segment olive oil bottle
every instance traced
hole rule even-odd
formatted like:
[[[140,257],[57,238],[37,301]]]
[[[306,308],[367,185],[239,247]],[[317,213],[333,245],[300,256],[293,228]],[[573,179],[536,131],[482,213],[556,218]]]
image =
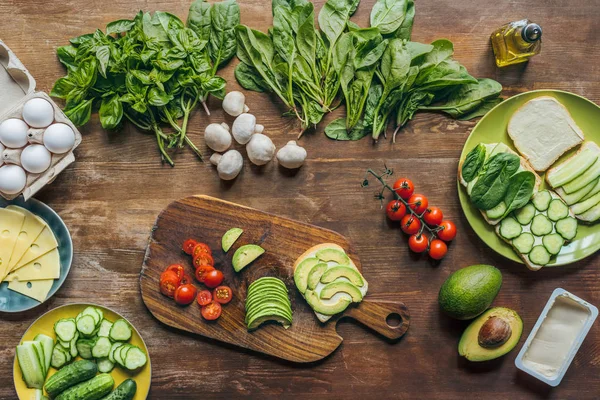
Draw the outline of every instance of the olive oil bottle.
[[[511,22],[501,27],[492,33],[491,40],[493,50],[497,66],[502,67],[528,61],[530,57],[540,53],[541,49],[541,42],[542,30],[540,26],[526,19],[518,21]]]

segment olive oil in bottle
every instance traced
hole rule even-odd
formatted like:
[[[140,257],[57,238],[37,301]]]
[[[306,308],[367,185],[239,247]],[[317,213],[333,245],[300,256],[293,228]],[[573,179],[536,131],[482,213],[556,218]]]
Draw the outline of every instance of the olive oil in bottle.
[[[502,67],[528,61],[530,57],[540,53],[541,49],[541,42],[542,30],[540,26],[526,19],[509,23],[501,27],[492,33],[491,40],[497,66]]]

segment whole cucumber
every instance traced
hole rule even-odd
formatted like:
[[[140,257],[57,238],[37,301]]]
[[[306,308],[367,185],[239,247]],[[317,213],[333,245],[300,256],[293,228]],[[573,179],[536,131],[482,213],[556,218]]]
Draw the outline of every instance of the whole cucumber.
[[[99,400],[111,391],[114,385],[114,380],[110,374],[102,373],[87,381],[79,384],[68,389],[55,398],[55,400]]]
[[[45,388],[47,392],[51,397],[55,397],[67,389],[81,382],[86,381],[94,377],[97,372],[97,364],[88,360],[80,360],[73,363],[62,368],[53,375],[49,377],[45,384]]]
[[[121,383],[114,391],[107,396],[100,400],[129,400],[133,399],[137,389],[137,385],[135,381],[131,379],[127,379]]]

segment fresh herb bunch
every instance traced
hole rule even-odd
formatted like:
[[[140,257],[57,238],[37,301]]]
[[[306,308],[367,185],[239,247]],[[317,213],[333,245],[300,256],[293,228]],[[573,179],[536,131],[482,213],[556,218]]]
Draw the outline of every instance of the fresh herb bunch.
[[[70,40],[71,44],[57,49],[58,58],[67,69],[68,75],[57,80],[50,95],[66,100],[65,113],[76,125],[81,126],[88,122],[93,109],[98,109],[101,123],[106,130],[119,128],[124,117],[139,128],[155,134],[162,159],[170,164],[175,165],[166,148],[181,148],[186,142],[201,159],[201,152],[186,135],[190,114],[200,103],[209,115],[206,99],[210,94],[218,98],[224,98],[226,81],[215,74],[217,70],[231,59],[236,53],[235,28],[240,22],[239,5],[233,0],[229,0],[210,5],[204,0],[197,0],[191,5],[186,26],[179,18],[166,12],[144,13],[140,11],[133,20],[118,20],[108,24],[105,33],[100,30]],[[163,130],[166,125],[170,133]]]

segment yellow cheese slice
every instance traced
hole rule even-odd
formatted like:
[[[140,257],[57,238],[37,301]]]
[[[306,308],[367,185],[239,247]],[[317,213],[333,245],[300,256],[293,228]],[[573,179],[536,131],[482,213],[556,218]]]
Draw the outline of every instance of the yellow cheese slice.
[[[25,215],[16,211],[4,208],[0,210],[0,278],[4,278],[9,271],[9,261],[25,218]]]
[[[53,279],[46,279],[48,280],[27,281],[23,281],[13,280],[8,283],[8,289],[9,289],[39,301],[41,303],[46,299],[54,281]]]
[[[50,228],[47,225],[42,231],[38,237],[25,253],[23,256],[12,269],[12,272],[20,268],[41,256],[58,247],[58,244],[55,237]]]
[[[58,279],[60,276],[60,257],[58,249],[54,249],[49,252],[34,260],[15,271],[7,275],[7,276],[4,280],[9,282],[15,279],[22,281],[31,281],[51,279]]]
[[[27,210],[23,208],[13,205],[5,207],[7,209],[19,212],[25,215],[25,219],[10,259],[8,272],[12,270],[12,269],[22,257],[27,250],[34,242],[47,225],[44,220]]]

